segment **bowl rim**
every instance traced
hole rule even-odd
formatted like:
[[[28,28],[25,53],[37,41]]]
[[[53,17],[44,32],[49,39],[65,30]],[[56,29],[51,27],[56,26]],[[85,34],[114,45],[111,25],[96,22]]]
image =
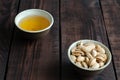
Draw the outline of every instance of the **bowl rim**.
[[[101,70],[105,68],[110,64],[112,59],[112,55],[109,49],[102,43],[98,41],[87,39],[82,39],[84,40],[79,40],[74,42],[69,46],[68,51],[68,57],[71,63],[77,67],[77,68],[89,71],[96,71]],[[97,69],[87,68],[80,67],[75,64],[71,59],[70,57],[71,51],[71,50],[75,44],[76,45],[78,42],[82,42],[80,41],[85,42],[83,41],[88,42],[92,42],[96,44],[98,44],[105,48],[105,51],[106,49],[108,53],[106,53],[109,57],[107,63],[105,63],[105,65]]]
[[[23,31],[29,33],[38,33],[43,32],[51,28],[54,22],[54,19],[51,13],[45,10],[39,9],[28,9],[24,10],[19,13],[15,16],[15,18],[14,22],[17,27],[18,28]],[[20,27],[16,22],[16,20],[19,15],[29,11],[34,11],[32,10],[36,11],[40,11],[49,15],[51,19],[50,25],[47,27],[41,30],[32,31],[28,30],[26,30]],[[28,14],[26,17],[29,16]],[[31,15],[32,15],[32,14],[31,13]],[[42,15],[41,14],[41,16],[42,16]]]

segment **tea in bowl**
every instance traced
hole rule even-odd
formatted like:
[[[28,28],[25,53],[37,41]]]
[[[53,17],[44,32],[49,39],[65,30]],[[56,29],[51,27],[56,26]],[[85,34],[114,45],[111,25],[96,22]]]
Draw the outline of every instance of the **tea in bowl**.
[[[38,9],[27,9],[29,10],[25,10],[19,13],[15,18],[15,23],[17,27],[23,35],[21,35],[27,37],[32,38],[38,38],[43,35],[47,33],[50,29],[52,26],[54,22],[53,16],[48,12],[44,10]]]
[[[110,63],[112,58],[111,52],[109,50],[105,45],[100,42],[92,40],[81,40],[77,41],[70,45],[69,49],[68,50],[68,57],[70,61],[73,65],[76,70],[80,73],[80,75],[87,77],[95,76],[96,75],[103,71]]]

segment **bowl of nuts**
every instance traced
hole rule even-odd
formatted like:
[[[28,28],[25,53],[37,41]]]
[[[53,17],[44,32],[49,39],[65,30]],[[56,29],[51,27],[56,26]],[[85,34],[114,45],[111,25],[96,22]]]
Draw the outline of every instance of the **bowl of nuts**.
[[[107,47],[103,44],[100,42],[92,40],[80,40],[78,41],[77,41],[70,45],[69,49],[68,50],[68,57],[70,61],[74,66],[77,70],[78,71],[79,71],[81,75],[86,76],[93,76],[99,73],[109,65],[111,61],[112,57],[111,53]]]

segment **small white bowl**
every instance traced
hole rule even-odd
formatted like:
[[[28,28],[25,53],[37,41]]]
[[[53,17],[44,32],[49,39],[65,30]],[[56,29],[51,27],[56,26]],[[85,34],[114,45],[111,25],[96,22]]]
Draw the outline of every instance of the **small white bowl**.
[[[93,76],[99,73],[108,66],[111,62],[112,57],[111,53],[107,47],[103,44],[100,42],[93,40],[81,40],[77,41],[71,44],[68,50],[68,57],[70,61],[74,66],[77,70],[79,72],[84,76]],[[71,59],[70,54],[71,56],[71,49],[75,47],[76,47],[77,43],[80,43],[78,42],[86,43],[93,42],[91,43],[97,44],[101,46],[105,49],[107,57],[108,57],[107,61],[104,66],[101,67],[97,69],[87,68],[80,67],[75,64]]]
[[[15,18],[15,25],[16,25],[18,29],[27,34],[33,34],[31,35],[27,35],[33,37],[34,37],[34,35],[38,37],[41,35],[39,34],[43,34],[43,33],[48,31],[52,26],[54,22],[53,16],[48,12],[44,10],[38,9],[28,9],[23,11],[18,14],[17,15]],[[50,23],[50,25],[46,28],[42,30],[32,31],[26,30],[20,27],[19,24],[19,23],[21,20],[22,19],[28,16],[32,16],[30,15],[35,15],[42,16],[48,19]]]

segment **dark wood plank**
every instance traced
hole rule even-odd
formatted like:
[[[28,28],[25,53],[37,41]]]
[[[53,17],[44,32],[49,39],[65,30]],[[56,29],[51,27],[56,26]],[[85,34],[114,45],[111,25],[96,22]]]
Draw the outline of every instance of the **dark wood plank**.
[[[16,15],[18,6],[18,0],[10,0],[6,1],[4,0],[0,0],[0,80],[4,80],[5,73],[7,62],[10,49],[10,45],[11,47],[10,43],[12,38],[11,39],[13,31],[14,27],[14,16]]]
[[[109,47],[109,46],[107,38],[105,26],[104,24],[102,15],[100,5],[98,1],[98,0],[65,0],[61,0],[61,25],[62,43],[62,76],[62,80],[86,80],[116,80],[115,77],[113,66],[111,63],[101,74],[100,74],[92,78],[84,78],[77,73],[77,72],[73,70],[72,66],[69,61],[67,57],[67,50],[70,44],[75,41],[77,40],[84,39],[92,39],[97,40],[104,43],[105,45]]]
[[[15,29],[15,32],[12,47],[10,54],[8,67],[7,76],[6,80],[50,80],[48,79],[55,80],[59,80],[59,14],[59,1],[57,0],[21,0],[19,10],[20,11],[31,8],[38,8],[46,10],[50,12],[54,16],[55,22],[52,28],[48,34],[46,36],[42,37],[38,40],[31,40],[21,39],[16,36],[18,36],[17,31],[19,30]]]
[[[120,49],[120,1],[118,0],[101,0],[101,6],[103,10],[103,13],[106,27],[108,35],[109,41],[110,41],[111,49],[111,50],[113,54],[113,58],[115,65],[116,72],[118,80],[120,80],[120,53],[119,55]]]

